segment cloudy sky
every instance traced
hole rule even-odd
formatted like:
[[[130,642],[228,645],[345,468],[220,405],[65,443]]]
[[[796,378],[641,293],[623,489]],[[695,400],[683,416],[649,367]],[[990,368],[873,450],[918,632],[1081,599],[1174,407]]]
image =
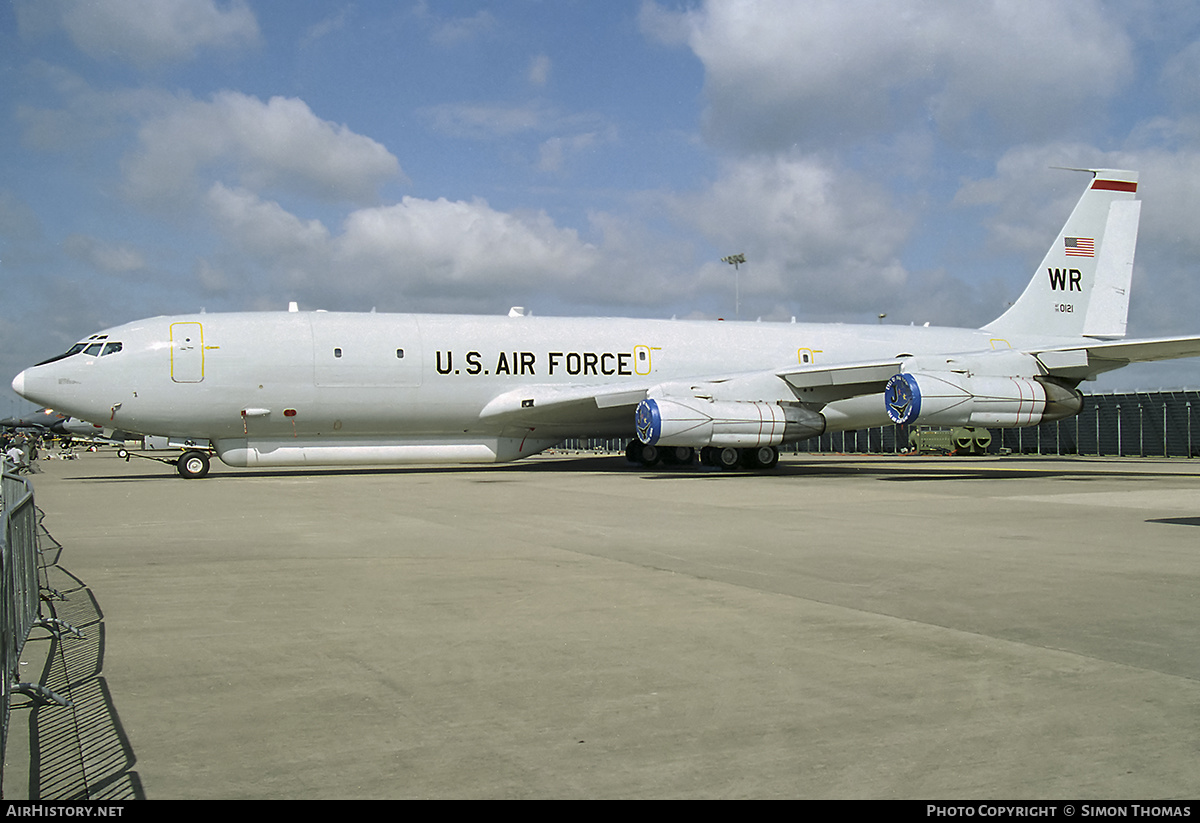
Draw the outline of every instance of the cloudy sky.
[[[871,322],[982,326],[1018,296],[1088,180],[1052,166],[1130,168],[1140,171],[1144,205],[1130,322],[1131,337],[1200,333],[1200,6],[1190,0],[1041,0],[1034,2],[732,0],[682,3],[671,0],[356,0],[8,0],[0,5],[0,359],[7,414],[27,407],[6,389],[11,375],[104,327],[159,313],[302,308],[504,314],[514,304],[543,315],[734,317],[735,279],[722,255],[745,253],[739,276],[742,319]],[[1125,369],[1091,386],[1095,390],[1200,386],[1200,363],[1178,362]]]

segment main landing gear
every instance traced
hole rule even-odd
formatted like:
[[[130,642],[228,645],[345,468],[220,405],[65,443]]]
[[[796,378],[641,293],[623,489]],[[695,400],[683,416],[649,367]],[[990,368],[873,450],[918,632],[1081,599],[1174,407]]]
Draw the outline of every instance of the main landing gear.
[[[695,460],[695,450],[690,447],[662,447],[654,445],[644,444],[637,440],[633,440],[626,446],[626,457],[629,462],[646,466],[662,465],[680,466],[689,465]]]
[[[728,470],[743,469],[758,470],[768,470],[776,467],[779,457],[778,449],[769,445],[754,448],[706,447],[699,450],[701,464]],[[629,462],[647,467],[658,465],[685,466],[693,463],[696,451],[689,447],[666,447],[644,444],[634,439],[626,447],[626,457]]]
[[[196,449],[190,449],[184,452],[177,458],[156,457],[134,453],[122,448],[117,453],[118,457],[127,461],[133,457],[155,460],[166,464],[175,466],[180,476],[186,479],[202,478],[208,474],[211,466],[211,456],[209,452]]]

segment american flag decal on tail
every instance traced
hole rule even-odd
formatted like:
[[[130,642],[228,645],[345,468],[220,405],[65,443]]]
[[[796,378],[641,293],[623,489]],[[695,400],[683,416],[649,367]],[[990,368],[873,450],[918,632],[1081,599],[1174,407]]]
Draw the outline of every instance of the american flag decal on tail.
[[[1069,237],[1064,238],[1065,252],[1066,256],[1085,257],[1094,257],[1095,253],[1095,245],[1094,238]]]

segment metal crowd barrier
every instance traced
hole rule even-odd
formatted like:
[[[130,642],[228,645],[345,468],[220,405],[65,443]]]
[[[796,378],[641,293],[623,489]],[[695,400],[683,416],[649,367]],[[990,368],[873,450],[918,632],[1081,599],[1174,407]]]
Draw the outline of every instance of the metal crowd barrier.
[[[0,591],[3,600],[0,610],[0,691],[3,715],[3,728],[0,740],[0,787],[3,779],[3,756],[6,751],[12,692],[31,692],[64,706],[71,704],[41,685],[21,682],[19,676],[20,659],[27,638],[35,626],[42,625],[54,630],[55,624],[64,625],[60,621],[40,619],[41,596],[38,579],[39,563],[37,512],[32,483],[27,479],[11,474],[5,465],[0,486],[0,504],[3,527],[0,531]]]
[[[3,674],[0,678],[0,697],[3,703],[3,737],[0,751],[6,751],[12,690],[17,680],[20,656],[37,614],[38,592],[36,581],[36,510],[34,506],[32,484],[27,480],[11,475],[6,471],[2,475],[3,527],[0,548],[0,590],[3,594],[3,607],[0,611],[0,660],[3,666]]]

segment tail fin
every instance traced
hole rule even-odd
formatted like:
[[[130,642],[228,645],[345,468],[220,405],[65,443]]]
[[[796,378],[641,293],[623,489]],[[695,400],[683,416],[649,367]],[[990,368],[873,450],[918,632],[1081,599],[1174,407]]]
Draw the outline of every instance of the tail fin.
[[[1055,336],[1124,337],[1141,202],[1135,199],[1138,175],[1134,171],[1088,170],[1094,177],[1020,298],[1003,315],[983,328],[1000,336]]]

